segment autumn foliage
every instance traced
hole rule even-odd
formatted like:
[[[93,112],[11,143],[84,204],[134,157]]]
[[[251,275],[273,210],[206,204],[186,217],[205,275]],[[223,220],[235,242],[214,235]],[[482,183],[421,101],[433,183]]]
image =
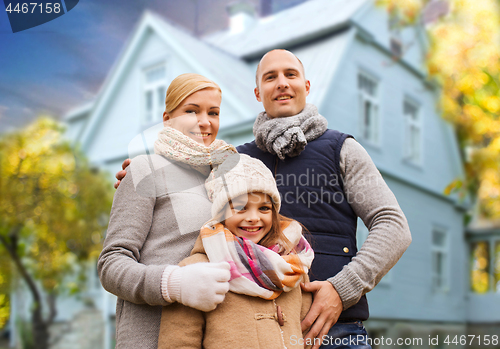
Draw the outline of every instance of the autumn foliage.
[[[46,330],[56,315],[55,298],[59,294],[77,291],[80,287],[77,276],[81,263],[97,256],[101,248],[101,241],[107,224],[113,191],[112,186],[103,174],[92,168],[81,153],[74,149],[63,137],[63,128],[56,122],[48,118],[42,118],[20,131],[2,135],[0,142],[0,262],[3,276],[17,276],[30,293],[34,302],[32,317],[33,331],[36,347],[45,349],[48,334]],[[4,279],[0,286],[8,284]]]
[[[460,143],[465,169],[465,178],[458,178],[445,189],[446,194],[456,191],[463,196],[468,195],[477,200],[477,218],[500,219],[500,120],[498,115],[500,109],[500,9],[498,0],[404,0],[382,0],[378,3],[385,6],[391,16],[397,16],[400,25],[425,25],[430,44],[426,61],[429,77],[437,81],[441,87],[440,102],[443,117],[454,125]],[[431,8],[441,8],[449,8],[446,14],[433,15]],[[425,18],[436,18],[432,22]]]

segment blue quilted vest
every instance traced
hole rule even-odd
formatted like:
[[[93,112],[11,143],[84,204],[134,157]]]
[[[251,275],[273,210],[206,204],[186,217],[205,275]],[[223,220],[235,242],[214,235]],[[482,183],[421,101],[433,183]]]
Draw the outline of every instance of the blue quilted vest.
[[[311,234],[312,246],[315,252],[315,257],[310,273],[311,280],[325,280],[337,274],[351,259],[357,253],[356,238],[357,217],[344,195],[342,179],[339,165],[341,148],[346,138],[352,136],[333,130],[327,130],[324,134],[308,144],[298,157],[288,157],[283,161],[276,156],[260,150],[253,141],[237,147],[238,152],[260,159],[274,174],[282,200],[281,214],[299,221],[308,229]],[[367,320],[369,313],[366,297],[362,296],[359,302],[348,309],[343,311],[339,319],[340,321],[359,320]]]

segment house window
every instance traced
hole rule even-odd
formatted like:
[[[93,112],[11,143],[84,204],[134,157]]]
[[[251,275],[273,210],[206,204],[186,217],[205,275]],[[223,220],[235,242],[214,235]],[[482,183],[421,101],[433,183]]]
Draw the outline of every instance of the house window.
[[[448,263],[447,240],[447,232],[443,230],[439,229],[435,229],[432,233],[432,241],[431,252],[432,256],[431,260],[432,266],[432,274],[431,272],[433,290],[443,292],[448,290]]]
[[[403,109],[406,126],[405,153],[405,158],[411,162],[419,164],[421,161],[421,123],[420,118],[419,107],[414,103],[405,99]]]
[[[480,294],[488,292],[490,287],[489,272],[490,263],[489,250],[490,246],[489,242],[485,241],[480,241],[472,243],[471,248],[471,258],[470,256],[471,264],[470,277],[471,289],[474,293],[478,293]]]
[[[358,88],[360,99],[360,105],[361,137],[365,140],[371,143],[378,144],[379,136],[378,87],[378,83],[376,80],[364,73],[359,73],[358,78]]]
[[[167,82],[166,79],[166,68],[164,64],[161,64],[144,70],[144,81],[143,85],[144,101],[144,123],[148,123],[162,120],[163,114],[165,107],[165,99]]]

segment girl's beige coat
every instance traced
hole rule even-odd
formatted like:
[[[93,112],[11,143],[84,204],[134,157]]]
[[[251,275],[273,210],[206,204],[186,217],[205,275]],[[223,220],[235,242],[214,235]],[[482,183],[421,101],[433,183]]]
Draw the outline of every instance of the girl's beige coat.
[[[302,335],[300,323],[309,310],[312,300],[311,294],[302,292],[299,287],[287,293],[283,293],[273,301],[265,300],[260,298],[228,292],[223,303],[219,304],[215,310],[205,313],[176,303],[163,308],[160,330],[159,343],[158,349],[177,349],[181,348],[212,349],[253,349],[304,348],[301,341]],[[191,256],[180,263],[181,266],[200,262],[207,262],[208,258],[205,254],[200,238],[198,238]],[[277,306],[280,306],[285,321],[283,326],[279,325],[277,317]]]

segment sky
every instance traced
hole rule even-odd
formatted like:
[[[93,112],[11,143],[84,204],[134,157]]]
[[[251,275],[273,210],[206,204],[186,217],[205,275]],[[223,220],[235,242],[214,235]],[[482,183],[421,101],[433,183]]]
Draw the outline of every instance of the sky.
[[[76,7],[64,15],[42,25],[13,34],[5,11],[0,11],[0,133],[6,132],[21,127],[41,115],[49,115],[60,119],[70,110],[91,100],[95,97],[143,12],[147,9],[164,17],[192,33],[196,30],[201,35],[224,28],[228,22],[226,6],[232,0],[104,0],[80,0]],[[257,5],[259,0],[248,0]],[[196,16],[196,6],[198,6],[198,16]],[[195,30],[195,22],[199,24]]]

